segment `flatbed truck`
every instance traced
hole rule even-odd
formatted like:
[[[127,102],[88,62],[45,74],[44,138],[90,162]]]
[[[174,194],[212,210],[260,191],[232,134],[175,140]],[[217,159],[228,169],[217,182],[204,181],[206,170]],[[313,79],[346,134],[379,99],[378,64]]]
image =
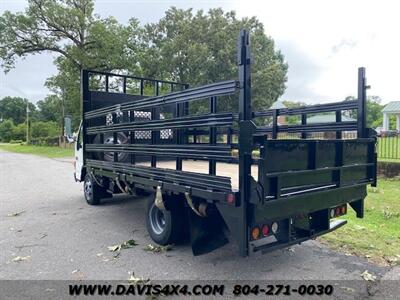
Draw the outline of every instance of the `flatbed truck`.
[[[366,126],[366,80],[364,67],[358,70],[358,98],[353,100],[295,108],[268,109],[260,111],[252,110],[250,37],[247,31],[241,30],[238,41],[238,78],[191,88],[189,84],[88,70],[83,70],[81,75],[82,93],[82,120],[76,143],[75,180],[83,183],[85,200],[92,205],[100,204],[101,199],[118,193],[148,195],[144,211],[149,235],[157,244],[166,245],[189,239],[194,255],[206,254],[228,243],[228,237],[236,241],[239,255],[246,256],[259,252],[263,253],[303,242],[335,230],[347,223],[339,219],[350,207],[359,218],[363,218],[367,184],[376,185],[376,143],[375,132]],[[333,113],[336,121],[325,123],[307,123],[308,116]],[[225,111],[217,101],[227,97],[238,104],[237,112]],[[209,103],[209,111],[201,113],[190,108],[197,100]],[[298,124],[282,124],[281,117],[298,116]],[[344,121],[341,116],[347,111],[356,111],[356,120]],[[345,132],[355,132],[354,139],[344,138]],[[321,133],[324,138],[317,137],[316,133]],[[148,94],[151,85],[153,95]]]

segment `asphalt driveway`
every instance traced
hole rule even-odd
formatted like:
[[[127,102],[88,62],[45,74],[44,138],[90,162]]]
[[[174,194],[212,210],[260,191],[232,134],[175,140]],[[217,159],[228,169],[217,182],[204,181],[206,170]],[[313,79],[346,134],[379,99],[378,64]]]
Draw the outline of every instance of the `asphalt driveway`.
[[[190,245],[180,245],[165,253],[154,253],[143,250],[145,246],[152,242],[146,231],[142,198],[120,197],[106,200],[101,206],[88,206],[83,199],[82,185],[74,182],[71,159],[52,159],[6,152],[0,152],[0,233],[0,279],[83,279],[106,280],[111,279],[126,280],[133,271],[138,276],[153,279],[236,280],[243,279],[272,280],[281,279],[286,280],[323,279],[336,280],[360,280],[360,274],[366,270],[380,279],[399,278],[399,270],[375,265],[362,258],[341,254],[333,251],[315,241],[310,241],[298,246],[264,255],[242,258],[237,255],[236,246],[232,243],[212,253],[197,257],[192,256]],[[124,249],[118,254],[108,250],[108,246],[119,244],[133,238],[139,245],[129,249]],[[20,213],[14,217],[12,213]]]

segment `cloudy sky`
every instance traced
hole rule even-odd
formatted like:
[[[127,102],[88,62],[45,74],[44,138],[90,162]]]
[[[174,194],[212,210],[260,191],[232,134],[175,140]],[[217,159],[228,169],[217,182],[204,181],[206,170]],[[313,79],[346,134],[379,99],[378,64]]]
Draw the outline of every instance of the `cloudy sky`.
[[[277,48],[282,51],[289,66],[287,89],[281,100],[303,101],[309,103],[319,103],[342,100],[347,96],[356,94],[357,68],[362,65],[367,68],[368,83],[372,86],[368,93],[380,96],[384,103],[395,100],[400,100],[400,77],[397,73],[400,68],[400,20],[399,16],[400,6],[395,0],[365,1],[351,0],[305,0],[301,1],[291,0],[211,0],[163,0],[97,0],[95,7],[97,13],[104,17],[111,15],[123,23],[136,16],[142,23],[154,22],[163,16],[164,11],[171,6],[184,8],[206,9],[219,6],[227,10],[236,10],[239,16],[256,16],[264,23],[266,32],[275,40]],[[26,97],[35,101],[42,99],[49,92],[44,86],[45,79],[57,71],[52,64],[53,56],[48,53],[28,57],[17,63],[16,68],[7,74],[0,72],[0,98],[7,95]],[[22,11],[26,6],[26,0],[0,0],[0,10]]]

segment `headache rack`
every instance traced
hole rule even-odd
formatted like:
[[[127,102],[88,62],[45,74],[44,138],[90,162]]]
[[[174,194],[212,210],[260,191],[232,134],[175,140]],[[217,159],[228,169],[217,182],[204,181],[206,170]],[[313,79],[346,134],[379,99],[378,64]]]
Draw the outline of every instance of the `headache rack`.
[[[112,172],[116,175],[145,188],[160,186],[165,190],[171,190],[175,192],[189,192],[195,196],[204,197],[211,200],[225,200],[227,194],[232,193],[230,177],[216,176],[216,162],[231,162],[237,159],[231,155],[234,146],[230,143],[217,143],[217,129],[225,132],[232,127],[237,114],[225,112],[217,113],[216,105],[218,96],[224,96],[236,93],[238,89],[238,82],[233,80],[210,84],[202,87],[188,88],[188,84],[183,84],[94,71],[84,70],[82,74],[83,102],[83,124],[85,164],[88,170],[96,174],[104,174],[104,172]],[[182,163],[183,159],[205,160],[209,161],[209,173],[205,174],[182,171]],[[209,98],[210,104],[210,113],[199,115],[188,115],[189,109],[189,102]],[[190,129],[198,130],[204,128],[208,128],[209,143],[205,143],[189,142]],[[89,82],[92,76],[103,75],[105,84],[104,91],[93,91],[89,89]],[[138,95],[127,95],[127,82],[130,78],[137,80],[140,87]],[[175,159],[175,170],[157,168],[157,160]],[[111,92],[109,88],[110,78],[117,78],[122,87],[122,92]],[[145,96],[146,83],[153,86],[155,96]],[[160,86],[166,82],[169,86],[169,92],[162,95]],[[118,143],[118,136],[122,132],[127,139],[124,143]],[[150,166],[136,165],[138,156],[141,162],[148,161]],[[128,159],[121,162],[118,157],[122,153],[127,153]],[[106,134],[112,135],[112,143],[104,143]],[[104,159],[104,153],[111,153],[113,157],[112,161]],[[103,107],[107,102],[110,98],[114,104]],[[147,118],[137,118],[138,114],[147,114]],[[162,137],[162,131],[167,131],[167,136]],[[181,91],[173,92],[177,87],[181,87]],[[168,119],[161,117],[169,113]],[[199,131],[191,134],[198,135]],[[141,133],[142,137],[136,134]]]

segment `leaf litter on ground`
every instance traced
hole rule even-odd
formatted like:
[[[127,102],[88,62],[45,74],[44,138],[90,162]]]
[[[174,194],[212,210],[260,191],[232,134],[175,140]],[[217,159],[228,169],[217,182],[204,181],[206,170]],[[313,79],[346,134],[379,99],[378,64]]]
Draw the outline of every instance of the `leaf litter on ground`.
[[[365,270],[361,275],[362,278],[367,281],[375,281],[375,279],[378,278],[374,275],[368,272],[368,270]]]
[[[139,244],[134,240],[132,239],[129,240],[121,244],[114,245],[112,246],[108,246],[108,250],[112,252],[118,252],[122,249],[126,249],[131,248]]]
[[[142,277],[135,276],[135,274],[133,271],[132,273],[128,279],[129,284],[131,285],[144,284],[148,284],[150,283],[150,279]]]
[[[19,262],[24,261],[30,259],[30,256],[26,256],[22,257],[20,256],[18,256],[12,259],[13,262]]]
[[[20,211],[7,214],[8,217],[15,217],[20,215],[26,211],[24,210],[22,210]]]
[[[156,246],[151,244],[149,244],[143,249],[146,251],[152,252],[155,253],[159,253],[166,252],[172,250],[173,245],[160,246]]]

